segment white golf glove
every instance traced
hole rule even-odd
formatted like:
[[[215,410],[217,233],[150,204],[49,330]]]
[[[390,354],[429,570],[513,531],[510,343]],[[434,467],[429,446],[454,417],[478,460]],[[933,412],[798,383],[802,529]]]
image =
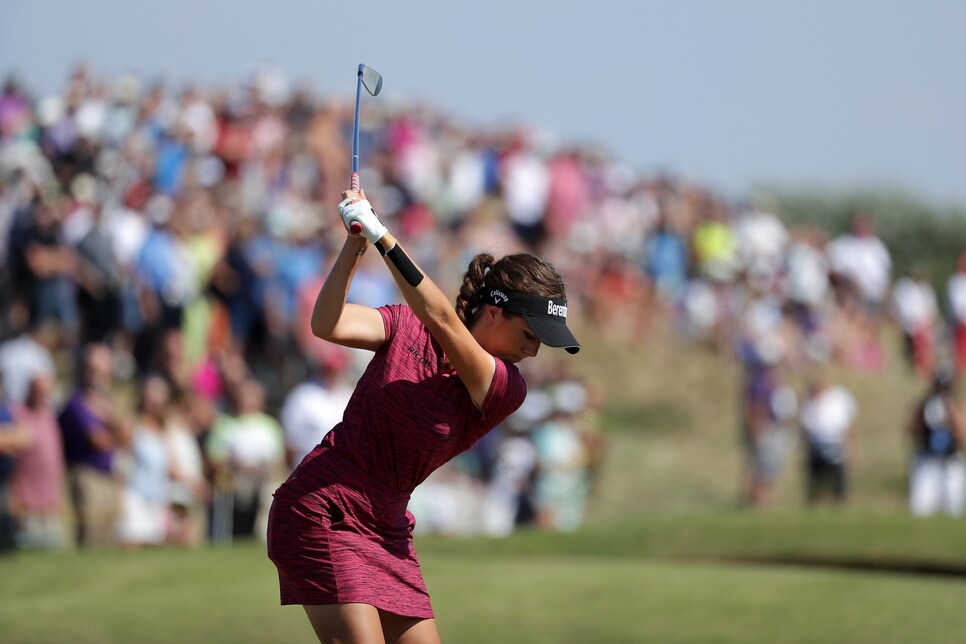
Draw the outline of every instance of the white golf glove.
[[[362,200],[354,201],[348,198],[338,204],[339,213],[346,229],[352,236],[351,227],[353,223],[358,223],[362,229],[360,234],[354,236],[362,236],[372,243],[376,242],[388,232],[372,208],[369,200]]]

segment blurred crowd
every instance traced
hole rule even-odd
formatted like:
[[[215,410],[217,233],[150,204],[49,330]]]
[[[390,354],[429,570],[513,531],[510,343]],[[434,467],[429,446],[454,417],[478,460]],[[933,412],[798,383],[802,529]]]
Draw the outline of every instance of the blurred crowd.
[[[270,491],[339,418],[367,355],[317,341],[307,323],[318,289],[344,235],[334,209],[350,173],[351,103],[292,85],[279,69],[261,68],[231,87],[177,87],[126,73],[104,77],[79,64],[56,94],[37,97],[13,78],[4,85],[0,102],[0,370],[5,393],[0,410],[3,539],[26,546],[194,544],[262,533]],[[425,104],[368,101],[361,124],[362,184],[381,217],[446,292],[453,292],[474,253],[532,251],[553,262],[565,277],[577,322],[634,341],[656,333],[672,334],[739,358],[745,366],[743,422],[749,461],[746,501],[764,503],[796,427],[814,448],[814,494],[845,498],[845,439],[858,411],[849,393],[828,380],[826,364],[838,363],[875,372],[885,366],[880,327],[895,320],[902,329],[909,365],[925,379],[966,363],[966,261],[960,263],[941,298],[921,272],[894,280],[889,251],[876,235],[874,215],[857,212],[851,232],[830,239],[823,230],[789,228],[766,199],[735,204],[688,180],[640,174],[595,145],[566,145],[531,127],[472,125]],[[529,396],[523,408],[467,454],[432,477],[412,497],[421,530],[504,535],[523,523],[567,531],[578,527],[603,449],[596,413],[601,405],[593,386],[551,359],[528,368]],[[352,285],[349,300],[374,307],[401,300],[379,259],[367,256]],[[958,422],[947,447],[949,461],[961,458]],[[797,394],[792,375],[808,374],[809,391]]]

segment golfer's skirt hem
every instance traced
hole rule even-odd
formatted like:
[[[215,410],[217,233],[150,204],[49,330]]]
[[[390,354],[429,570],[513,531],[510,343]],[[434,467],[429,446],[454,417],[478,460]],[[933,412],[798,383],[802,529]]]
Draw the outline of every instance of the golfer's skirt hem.
[[[269,516],[268,535],[268,555],[278,569],[281,605],[329,605],[343,603],[363,603],[400,616],[427,619],[435,617],[412,544],[412,521],[400,531],[374,531],[366,515],[365,496],[359,497],[352,489],[337,485],[319,488],[302,480],[288,480],[276,493]]]

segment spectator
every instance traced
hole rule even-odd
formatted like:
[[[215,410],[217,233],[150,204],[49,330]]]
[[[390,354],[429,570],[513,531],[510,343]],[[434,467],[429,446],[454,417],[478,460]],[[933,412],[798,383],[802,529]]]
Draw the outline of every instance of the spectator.
[[[810,229],[801,232],[794,238],[789,247],[786,259],[786,297],[789,302],[792,315],[805,341],[805,354],[815,362],[821,362],[831,358],[832,342],[828,335],[828,327],[826,317],[830,287],[828,258],[825,253],[826,237],[823,231],[816,229]]]
[[[133,277],[141,249],[151,230],[151,225],[146,212],[146,204],[151,203],[153,208],[158,203],[144,179],[137,175],[131,178],[131,184],[124,189],[119,203],[103,206],[102,222],[103,232],[108,235],[111,246],[111,258],[118,283],[119,313],[126,332],[131,333],[137,330],[141,322],[137,299],[136,288]]]
[[[742,325],[740,349],[745,371],[745,382],[741,417],[748,460],[748,466],[743,495],[745,503],[755,506],[767,503],[792,441],[790,422],[794,417],[798,400],[788,385],[785,371],[789,363],[793,346],[788,333],[789,325],[777,300],[759,294],[753,297],[746,310]]]
[[[76,269],[72,275],[76,283],[77,304],[80,314],[79,341],[84,344],[91,342],[109,342],[120,324],[120,278],[115,261],[110,234],[104,224],[102,202],[97,193],[99,189],[96,180],[86,174],[75,179],[72,189],[75,193],[76,207],[70,218],[84,220],[74,234],[77,239],[73,246],[76,257]]]
[[[483,530],[491,537],[505,537],[511,534],[518,523],[531,522],[536,518],[532,503],[532,490],[538,459],[537,450],[530,433],[539,422],[545,419],[550,410],[550,400],[543,391],[535,391],[530,393],[519,409],[508,417],[502,427],[503,434],[499,442],[492,474],[487,484],[483,513]]]
[[[215,541],[229,541],[234,537],[264,537],[271,490],[275,489],[286,470],[283,431],[278,422],[264,411],[265,399],[264,389],[255,379],[248,377],[241,382],[233,393],[235,414],[223,414],[216,420],[207,439],[206,452],[215,469],[215,492],[212,536]]]
[[[322,439],[329,430],[342,420],[343,413],[352,393],[352,387],[346,383],[339,364],[331,363],[316,363],[309,379],[295,387],[289,394],[281,409],[280,418],[284,433],[286,457],[289,468],[294,468]]]
[[[28,330],[18,336],[0,344],[0,376],[5,384],[6,392],[11,403],[21,403],[26,400],[31,382],[36,375],[46,373],[55,373],[56,367],[52,350],[56,348],[57,338],[57,329],[53,323],[48,322],[43,324],[32,324]]]
[[[15,549],[17,545],[17,523],[12,510],[9,485],[19,454],[30,446],[30,437],[28,432],[15,422],[9,405],[2,389],[2,381],[0,381],[0,553]]]
[[[910,471],[909,490],[909,507],[914,516],[924,516],[942,513],[952,516],[960,516],[963,512],[966,499],[966,468],[964,464],[963,447],[966,429],[962,415],[952,395],[954,376],[952,370],[940,369],[936,373],[929,391],[917,406],[909,430],[913,443],[914,454]]]
[[[18,274],[18,289],[21,297],[26,301],[32,323],[56,322],[69,336],[75,322],[76,309],[72,304],[74,300],[72,286],[68,276],[73,275],[76,267],[76,257],[73,251],[65,242],[62,231],[63,206],[59,196],[48,196],[44,198],[36,197],[31,210],[31,216],[17,250],[22,254],[18,264],[23,268]]]
[[[812,378],[801,407],[800,420],[806,446],[806,500],[811,505],[827,495],[837,503],[844,502],[847,492],[847,472],[852,456],[849,444],[854,442],[853,426],[857,410],[854,398],[844,387],[832,384],[826,373],[819,373]]]
[[[114,530],[119,508],[120,489],[115,468],[115,459],[119,446],[127,442],[129,434],[128,424],[117,405],[111,391],[114,354],[108,346],[101,344],[90,344],[83,349],[81,380],[58,417],[63,440],[69,488],[74,509],[77,545],[83,548],[115,544]]]
[[[184,359],[188,369],[192,369],[203,359],[211,338],[212,316],[212,300],[207,293],[215,265],[219,264],[225,250],[224,233],[218,208],[210,190],[197,187],[186,197],[180,215],[180,239],[184,256],[191,268],[189,276],[191,282],[185,302],[182,325],[184,349]]]
[[[139,295],[142,305],[142,317],[148,330],[176,328],[181,328],[184,308],[196,290],[194,267],[184,239],[186,224],[178,215],[175,204],[169,196],[156,195],[146,206],[153,228],[145,240],[134,266],[135,279],[140,289]]]
[[[668,216],[664,213],[659,220],[657,227],[649,237],[644,246],[644,258],[642,270],[650,278],[658,304],[673,307],[682,295],[686,287],[688,254],[687,243],[683,236],[671,226]]]
[[[470,535],[484,533],[486,526],[486,496],[480,474],[471,456],[463,454],[434,472],[414,490],[407,508],[416,518],[415,534]]]
[[[953,353],[957,370],[961,374],[966,367],[966,253],[962,253],[958,260],[955,273],[947,280],[946,290],[952,327],[953,343]]]
[[[248,346],[253,339],[253,330],[257,328],[262,315],[261,307],[254,287],[259,277],[259,271],[267,272],[264,266],[258,264],[253,250],[260,223],[253,217],[240,217],[235,219],[225,252],[219,263],[214,267],[211,282],[215,294],[223,303],[229,313],[231,341],[238,347]]]
[[[922,268],[914,270],[911,276],[899,279],[893,289],[892,299],[893,311],[902,333],[904,354],[908,364],[916,373],[927,380],[934,372],[936,357],[935,337],[938,318],[938,310],[936,293]]]
[[[794,410],[795,400],[789,397],[789,389],[782,383],[779,365],[765,363],[749,369],[746,381],[742,411],[745,444],[747,450],[748,466],[743,494],[743,501],[750,506],[763,505],[770,501],[772,491],[790,447],[791,438],[785,421]]]
[[[556,154],[549,164],[550,181],[548,192],[545,223],[548,233],[557,243],[570,237],[574,223],[586,214],[591,204],[591,187],[579,149],[572,149]]]
[[[169,473],[171,465],[165,438],[169,412],[170,396],[170,387],[162,377],[150,374],[140,384],[139,414],[129,441],[129,453],[116,529],[118,543],[126,547],[156,546],[165,543],[169,522],[170,480]]]
[[[19,538],[21,546],[35,548],[58,548],[65,545],[64,506],[63,492],[66,478],[62,440],[54,410],[52,396],[55,385],[55,374],[51,371],[37,373],[30,382],[27,398],[23,403],[14,406],[13,413],[17,424],[30,435],[30,446],[19,455],[12,479],[13,497],[21,529]]]
[[[732,291],[731,287],[740,269],[739,250],[737,246],[737,238],[728,220],[728,212],[722,207],[715,205],[706,205],[702,219],[691,235],[691,248],[696,276],[686,288],[683,302],[688,330],[701,340],[711,340],[714,347],[721,352],[730,345],[729,310],[729,299]]]
[[[872,328],[877,327],[889,286],[892,263],[891,256],[886,246],[877,235],[875,221],[869,213],[861,212],[853,217],[851,231],[833,240],[827,249],[832,272],[840,292],[845,297],[855,298]]]
[[[214,417],[214,408],[204,397],[192,392],[186,392],[175,398],[165,431],[165,438],[170,466],[170,510],[171,524],[168,533],[169,542],[176,545],[192,547],[200,544],[204,538],[206,523],[205,509],[211,498],[210,486],[206,477],[204,458],[200,445],[202,438],[208,430]]]
[[[535,496],[539,525],[549,529],[569,532],[576,530],[582,523],[589,482],[585,444],[577,423],[577,416],[584,408],[588,396],[582,385],[574,381],[562,381],[553,385],[550,390],[552,412],[547,420],[539,424],[533,432],[533,439],[539,455]]]
[[[513,146],[504,158],[502,164],[501,183],[504,193],[507,212],[514,229],[520,239],[534,247],[542,240],[545,232],[543,220],[550,188],[550,173],[544,161],[526,140],[526,134],[522,132],[515,135]]]
[[[713,283],[726,283],[732,280],[739,267],[738,249],[736,235],[727,222],[726,213],[719,207],[709,206],[703,219],[693,232],[692,239],[692,249],[697,268],[701,275]]]
[[[774,288],[785,260],[788,235],[786,228],[779,218],[761,205],[757,205],[739,218],[735,226],[736,242],[741,265],[749,279],[760,280],[767,288]]]

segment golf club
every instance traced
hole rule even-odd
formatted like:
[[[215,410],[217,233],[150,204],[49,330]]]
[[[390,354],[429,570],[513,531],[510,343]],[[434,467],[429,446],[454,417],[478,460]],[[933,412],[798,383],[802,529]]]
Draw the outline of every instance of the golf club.
[[[364,87],[371,96],[377,96],[381,90],[383,79],[377,71],[361,63],[358,68],[353,135],[352,160],[352,168],[350,186],[353,191],[359,191],[360,187],[359,172],[359,128],[360,110],[361,88]],[[362,231],[362,225],[354,221],[349,226],[350,233],[357,235]]]

